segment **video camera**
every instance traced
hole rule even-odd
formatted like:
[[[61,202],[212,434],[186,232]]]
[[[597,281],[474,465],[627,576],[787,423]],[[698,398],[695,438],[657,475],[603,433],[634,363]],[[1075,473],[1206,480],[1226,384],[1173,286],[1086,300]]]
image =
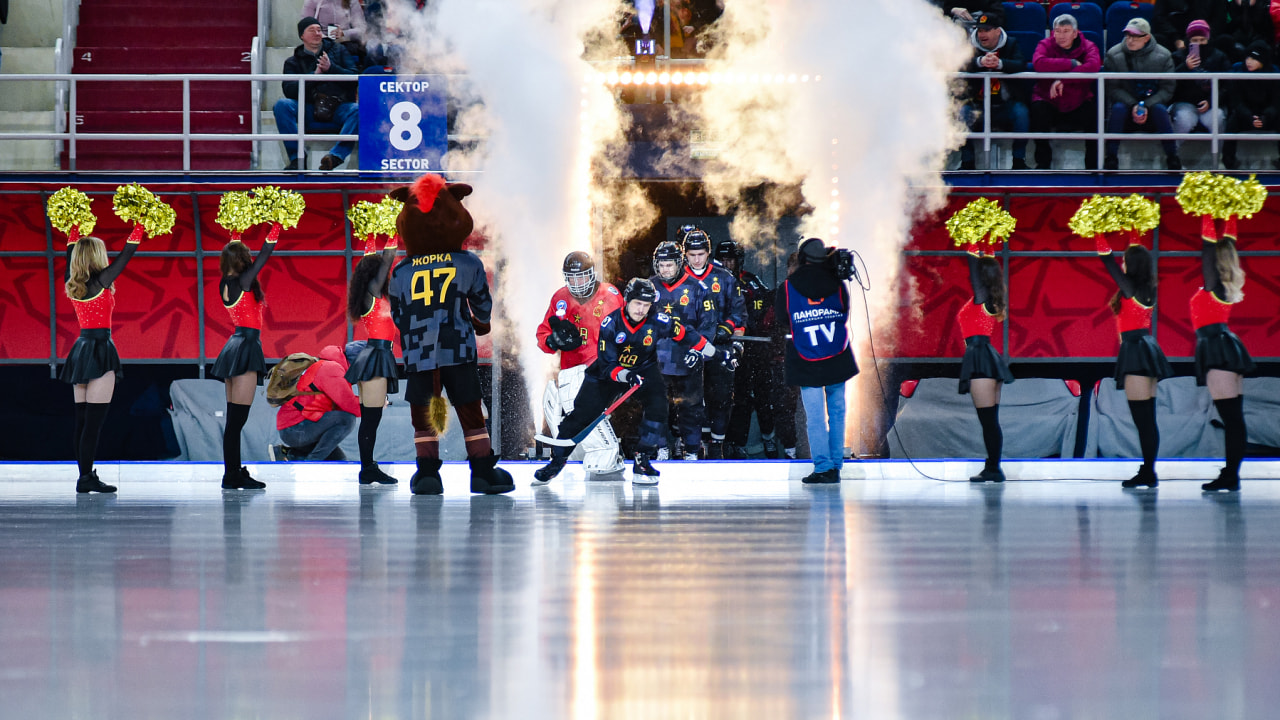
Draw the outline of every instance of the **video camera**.
[[[828,253],[825,265],[838,279],[845,281],[852,280],[855,276],[855,271],[853,258],[853,254],[850,250],[842,248],[834,248]]]

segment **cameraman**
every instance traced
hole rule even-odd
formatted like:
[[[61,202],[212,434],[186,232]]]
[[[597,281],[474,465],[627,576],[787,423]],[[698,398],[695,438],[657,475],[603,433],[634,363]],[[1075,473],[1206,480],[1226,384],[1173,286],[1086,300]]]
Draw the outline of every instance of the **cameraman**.
[[[848,329],[849,293],[844,281],[851,275],[848,252],[826,247],[819,238],[808,238],[801,243],[799,250],[800,265],[778,288],[775,303],[778,319],[789,323],[790,333],[785,350],[785,371],[787,384],[799,386],[807,418],[807,431],[814,472],[803,479],[805,483],[838,483],[844,456],[845,385],[858,371],[850,346]]]

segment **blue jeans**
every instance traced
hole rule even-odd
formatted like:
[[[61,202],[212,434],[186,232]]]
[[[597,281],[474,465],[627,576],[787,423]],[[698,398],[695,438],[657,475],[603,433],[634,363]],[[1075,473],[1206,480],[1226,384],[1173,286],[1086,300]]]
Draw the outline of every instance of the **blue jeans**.
[[[357,424],[356,416],[340,410],[333,410],[326,413],[317,421],[304,420],[298,424],[279,430],[280,439],[291,448],[304,448],[315,445],[303,459],[309,461],[322,461],[328,458],[346,436],[350,434]]]
[[[340,105],[329,122],[322,122],[314,120],[314,104],[308,101],[306,108],[305,129],[309,132],[316,132],[338,134],[357,134],[359,127],[359,118],[358,105],[354,103],[344,103]],[[298,114],[298,104],[296,100],[281,98],[274,104],[273,111],[278,131],[282,134],[296,134],[298,130],[297,120]],[[329,153],[345,160],[355,147],[354,141],[345,141],[335,144]],[[283,141],[290,161],[298,157],[297,141]]]
[[[1025,133],[1030,131],[1030,113],[1027,104],[1014,100],[993,103],[991,125],[993,130],[1006,130],[1018,133]],[[981,118],[980,107],[973,104],[965,104],[961,110],[961,118],[971,131],[981,131],[983,126]],[[1026,139],[1012,141],[1012,158],[1025,160],[1027,141]],[[973,161],[978,141],[966,141],[961,150],[962,161]]]
[[[1172,133],[1173,129],[1168,108],[1162,104],[1147,105],[1148,117],[1147,122],[1141,125],[1134,123],[1131,116],[1132,106],[1122,102],[1114,102],[1111,107],[1107,122],[1107,133],[1140,132]],[[1106,156],[1115,158],[1118,154],[1119,140],[1106,140]],[[1164,140],[1162,145],[1166,155],[1176,155],[1177,151],[1176,141]]]
[[[808,439],[811,457],[817,472],[824,472],[832,469],[839,470],[843,467],[845,409],[845,383],[841,382],[823,387],[801,387],[800,392],[806,416]]]

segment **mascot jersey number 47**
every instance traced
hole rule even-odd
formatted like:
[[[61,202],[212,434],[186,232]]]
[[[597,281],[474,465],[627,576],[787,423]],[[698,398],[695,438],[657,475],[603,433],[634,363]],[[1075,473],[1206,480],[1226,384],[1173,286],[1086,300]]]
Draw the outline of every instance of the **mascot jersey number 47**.
[[[410,484],[413,494],[443,494],[440,472],[439,437],[445,426],[448,408],[441,393],[446,393],[456,412],[463,433],[471,472],[471,492],[497,495],[515,490],[512,475],[497,466],[483,412],[476,337],[489,333],[492,300],[483,263],[478,256],[461,248],[473,229],[473,218],[460,202],[473,191],[470,185],[446,183],[439,175],[425,175],[410,186],[396,189],[390,196],[405,203],[396,223],[408,254],[393,270],[389,295],[392,317],[399,331],[408,379],[406,393],[414,428],[417,468]]]

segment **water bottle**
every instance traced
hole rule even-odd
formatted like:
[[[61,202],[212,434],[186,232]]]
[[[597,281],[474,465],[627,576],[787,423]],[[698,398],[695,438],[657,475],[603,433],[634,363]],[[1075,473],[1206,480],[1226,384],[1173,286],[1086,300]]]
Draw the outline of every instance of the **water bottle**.
[[[1145,101],[1140,101],[1135,111],[1136,118],[1145,118],[1147,114],[1147,110],[1145,105]]]

